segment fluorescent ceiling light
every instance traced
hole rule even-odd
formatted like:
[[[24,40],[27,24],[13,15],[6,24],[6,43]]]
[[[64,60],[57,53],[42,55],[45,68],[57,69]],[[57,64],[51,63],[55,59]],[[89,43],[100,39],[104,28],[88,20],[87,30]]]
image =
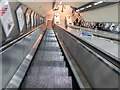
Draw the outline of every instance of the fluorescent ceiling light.
[[[98,5],[98,3],[94,3],[94,5]]]
[[[93,4],[96,5],[103,3],[105,1],[100,1],[96,3]]]
[[[82,8],[79,10],[84,10],[86,8]]]
[[[75,11],[78,12],[79,12],[79,8],[78,10]]]
[[[103,1],[99,1],[98,4],[104,3],[103,2]]]
[[[60,5],[62,4],[63,0],[61,0],[57,8],[55,9],[59,9]]]
[[[92,7],[92,5],[91,5],[87,6],[85,7],[88,8]]]

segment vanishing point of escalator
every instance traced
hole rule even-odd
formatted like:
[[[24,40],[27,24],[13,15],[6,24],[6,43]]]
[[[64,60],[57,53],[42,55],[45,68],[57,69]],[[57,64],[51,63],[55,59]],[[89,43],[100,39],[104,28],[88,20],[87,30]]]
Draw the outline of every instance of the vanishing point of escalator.
[[[72,88],[72,78],[73,77],[69,76],[68,72],[68,68],[66,66],[66,62],[64,61],[64,57],[61,51],[59,44],[55,35],[54,31],[50,29],[47,29],[45,33],[41,42],[36,53],[29,69],[21,86],[21,88],[70,88],[68,89]]]

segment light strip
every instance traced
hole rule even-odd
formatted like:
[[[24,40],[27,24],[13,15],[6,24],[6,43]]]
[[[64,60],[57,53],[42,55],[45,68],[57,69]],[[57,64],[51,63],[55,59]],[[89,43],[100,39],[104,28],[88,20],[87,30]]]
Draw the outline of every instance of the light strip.
[[[61,0],[57,8],[55,9],[59,9],[60,5],[62,4],[63,0]]]
[[[92,5],[91,5],[87,6],[85,7],[88,8],[92,7]]]
[[[78,12],[79,12],[79,8],[78,10],[75,11]]]
[[[86,8],[82,8],[79,10],[84,10]]]
[[[103,3],[105,1],[100,1],[96,3],[93,4],[96,5]]]

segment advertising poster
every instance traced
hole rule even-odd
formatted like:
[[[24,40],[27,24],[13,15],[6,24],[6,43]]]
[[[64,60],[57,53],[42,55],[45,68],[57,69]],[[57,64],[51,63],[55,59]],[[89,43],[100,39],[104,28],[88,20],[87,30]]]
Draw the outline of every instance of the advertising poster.
[[[39,17],[40,23],[41,25],[41,17]]]
[[[34,26],[36,26],[36,12],[34,15]]]
[[[3,25],[4,31],[6,35],[6,37],[8,37],[12,30],[15,24],[14,23],[13,19],[12,14],[8,0],[2,0],[0,4],[0,17],[2,25]]]
[[[37,27],[38,25],[38,15],[37,13],[37,18],[36,23],[37,21]]]
[[[26,21],[27,29],[30,28],[30,16],[31,10],[29,9],[28,8],[25,15]]]
[[[38,25],[40,25],[40,16],[38,14]]]
[[[20,32],[22,32],[25,22],[24,24],[24,17],[22,7],[22,5],[20,5],[18,9],[16,11],[18,21],[19,25]]]
[[[33,17],[34,15],[34,11],[32,11],[31,16],[31,27],[35,26],[34,25],[34,21]]]

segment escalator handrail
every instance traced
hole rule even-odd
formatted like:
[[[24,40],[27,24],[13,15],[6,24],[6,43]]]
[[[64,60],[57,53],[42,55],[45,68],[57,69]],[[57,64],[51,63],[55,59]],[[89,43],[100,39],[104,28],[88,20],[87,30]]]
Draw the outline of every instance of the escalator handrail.
[[[24,78],[30,66],[30,64],[32,61],[36,51],[37,51],[37,49],[43,37],[46,30],[46,28],[43,32],[38,38],[29,52],[26,56],[21,64],[14,75],[13,76],[9,82],[6,87],[6,89],[13,88],[17,88],[15,89],[20,88],[20,84],[21,85]]]
[[[39,28],[40,28],[41,25],[37,27],[26,33],[15,39],[8,43],[3,46],[0,47],[0,54],[4,52],[4,50],[11,46],[12,45],[20,40],[33,32]]]

